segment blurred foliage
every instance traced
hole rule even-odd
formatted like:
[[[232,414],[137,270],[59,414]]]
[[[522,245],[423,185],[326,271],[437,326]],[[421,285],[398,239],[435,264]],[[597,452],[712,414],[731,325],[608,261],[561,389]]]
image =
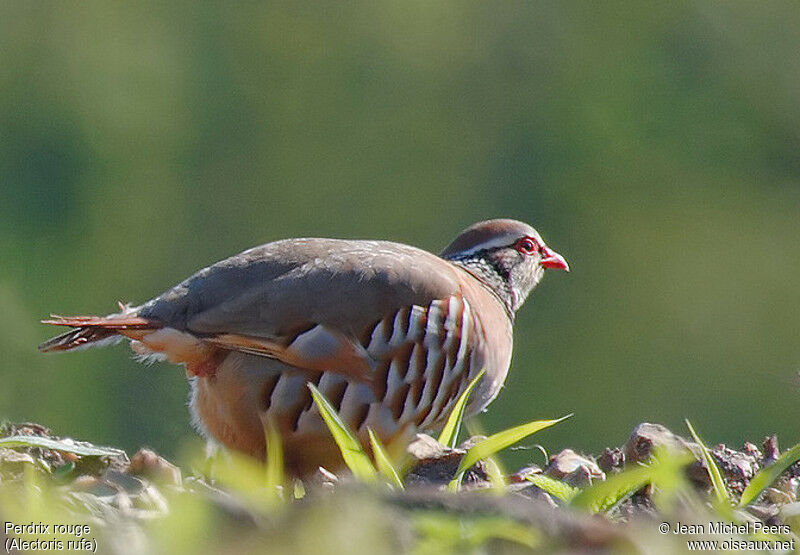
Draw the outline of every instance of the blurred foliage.
[[[797,505],[797,471],[790,469],[800,457],[800,443],[775,460],[767,455],[752,463],[758,467],[738,500],[713,493],[744,477],[730,466],[723,479],[715,461],[726,452],[720,447],[714,455],[701,443],[655,447],[648,459],[629,461],[606,474],[599,472],[579,488],[571,484],[580,470],[563,475],[564,482],[551,476],[552,469],[528,469],[529,473],[508,481],[479,480],[456,492],[445,491],[446,474],[404,489],[396,472],[387,483],[377,483],[373,470],[368,472],[347,461],[354,473],[317,473],[287,487],[276,428],[267,422],[268,456],[266,465],[239,453],[183,453],[189,468],[205,468],[200,474],[186,473],[151,451],[138,453],[131,459],[119,451],[48,436],[45,429],[2,427],[0,434],[15,433],[13,438],[1,438],[0,461],[0,506],[7,523],[0,540],[35,542],[25,549],[62,550],[78,538],[107,553],[339,553],[474,553],[585,552],[639,553],[645,545],[648,553],[682,553],[681,544],[692,550],[684,536],[754,542],[762,539],[785,542],[766,551],[794,552]],[[327,422],[335,436],[352,434],[320,394],[313,389],[318,408],[329,411]],[[418,460],[414,472],[453,461],[450,453]],[[712,484],[716,468],[719,483],[710,488],[690,477],[693,464],[707,473]],[[684,523],[702,523],[692,532],[673,532]],[[474,452],[475,446],[463,456],[456,476]],[[729,528],[714,531],[714,523]],[[687,421],[695,441],[699,437]],[[520,485],[519,478],[534,484]]]
[[[291,236],[373,237],[397,240],[438,251],[462,228],[482,218],[506,216],[531,222],[574,269],[569,275],[549,275],[518,316],[514,362],[506,386],[485,419],[492,430],[551,414],[576,413],[574,423],[551,431],[549,449],[567,445],[589,451],[622,441],[634,423],[650,419],[676,428],[687,415],[709,436],[730,442],[775,432],[793,444],[797,439],[800,273],[800,57],[800,14],[795,3],[698,2],[602,3],[355,2],[321,7],[311,3],[51,3],[5,2],[0,8],[0,282],[0,415],[44,422],[64,433],[132,449],[146,443],[169,455],[194,437],[185,405],[187,387],[181,370],[170,365],[138,366],[123,347],[59,356],[39,356],[34,347],[52,331],[37,323],[49,313],[109,313],[117,300],[144,302],[202,266],[256,244]]]

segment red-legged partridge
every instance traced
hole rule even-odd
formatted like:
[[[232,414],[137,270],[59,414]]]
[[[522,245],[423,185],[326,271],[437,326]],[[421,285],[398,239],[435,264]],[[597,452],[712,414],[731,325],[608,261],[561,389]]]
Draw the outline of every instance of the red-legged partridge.
[[[191,410],[197,427],[208,437],[228,447],[262,458],[265,452],[264,420],[273,419],[282,434],[287,467],[296,474],[341,466],[341,457],[313,402],[306,382],[315,384],[363,440],[371,427],[386,443],[402,446],[415,431],[439,428],[468,382],[483,368],[487,371],[473,394],[468,413],[480,412],[499,393],[511,361],[513,317],[548,268],[568,270],[566,260],[547,247],[536,230],[521,222],[505,219],[479,222],[462,232],[439,256],[402,244],[380,241],[307,238],[276,241],[243,252],[200,271],[162,295],[138,307],[121,306],[121,312],[103,317],[54,317],[46,323],[77,328],[40,345],[42,351],[66,350],[128,337],[136,354],[185,364],[191,383]]]

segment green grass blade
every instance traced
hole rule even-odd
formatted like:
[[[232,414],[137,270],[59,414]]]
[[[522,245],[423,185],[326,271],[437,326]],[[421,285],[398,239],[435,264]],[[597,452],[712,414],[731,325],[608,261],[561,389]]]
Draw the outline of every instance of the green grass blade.
[[[487,476],[491,485],[491,491],[498,496],[505,496],[507,483],[503,470],[497,458],[493,456],[490,456],[485,459]]]
[[[293,484],[293,495],[294,499],[300,499],[304,498],[306,494],[305,487],[302,481],[298,479],[296,479]]]
[[[334,408],[319,390],[313,384],[307,383],[314,401],[320,413],[325,421],[339,448],[345,463],[358,480],[369,483],[376,482],[376,471],[369,457],[358,440],[338,414]]]
[[[697,433],[688,419],[685,422],[694,440],[701,448],[704,460],[706,464],[716,498],[718,502],[725,505],[730,504],[730,494],[724,481],[718,466],[710,451],[705,445]]]
[[[571,506],[587,510],[593,513],[604,512],[626,499],[650,482],[654,471],[651,466],[638,466],[609,477],[604,481],[599,481],[584,489],[573,498],[570,503]]]
[[[389,482],[400,490],[404,489],[403,484],[383,445],[370,427],[368,429],[369,437],[376,465],[379,471]]]
[[[277,490],[285,484],[286,480],[283,455],[282,440],[279,432],[274,422],[271,418],[265,417],[263,419],[266,443],[266,455],[265,459],[266,473],[265,479],[266,485],[269,489]]]
[[[800,459],[800,443],[785,452],[771,465],[761,469],[751,480],[747,487],[743,491],[739,504],[742,508],[748,506],[786,470]]]
[[[97,457],[106,456],[115,456],[124,455],[124,452],[121,450],[78,443],[70,439],[57,439],[35,436],[19,435],[0,438],[0,448],[33,447],[55,450],[72,453],[81,456],[93,456]]]
[[[412,514],[412,520],[419,539],[412,552],[419,555],[450,553],[487,553],[487,542],[494,540],[503,540],[530,549],[537,547],[542,539],[537,530],[528,525],[516,521],[508,517],[491,516],[471,517],[429,511]]]
[[[467,404],[473,390],[485,373],[485,369],[482,369],[468,385],[464,391],[459,397],[449,415],[445,425],[440,434],[438,439],[439,443],[452,448],[456,447],[460,429]]]
[[[214,483],[240,498],[245,505],[257,511],[271,511],[280,507],[285,497],[282,490],[275,485],[268,476],[270,471],[261,461],[237,451],[220,451],[213,455],[213,462],[211,471]]]
[[[534,421],[496,433],[475,445],[465,454],[460,463],[455,476],[449,485],[450,491],[456,491],[459,487],[464,474],[467,470],[479,461],[488,457],[518,442],[532,434],[554,425],[572,416],[571,414],[558,419]]]
[[[674,514],[678,497],[691,490],[686,474],[685,469],[688,465],[696,461],[695,457],[691,452],[677,453],[665,447],[657,447],[652,456],[654,468],[651,477],[652,493],[653,501],[657,509],[663,513]]]
[[[491,491],[500,497],[505,494],[507,483],[502,465],[496,456],[490,456],[484,459],[486,473],[491,485]],[[486,434],[477,418],[472,418],[466,425],[467,431],[471,437],[478,436],[485,436]]]
[[[578,494],[581,490],[561,481],[539,473],[532,473],[525,476],[525,480],[529,481],[545,492],[563,501],[568,502]]]

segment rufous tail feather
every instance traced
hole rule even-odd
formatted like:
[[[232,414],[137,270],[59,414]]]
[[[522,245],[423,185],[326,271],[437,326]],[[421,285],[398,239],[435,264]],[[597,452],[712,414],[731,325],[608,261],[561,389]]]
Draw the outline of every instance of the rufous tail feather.
[[[68,326],[78,328],[52,338],[38,346],[40,352],[64,351],[89,346],[93,344],[99,345],[116,337],[122,338],[127,330],[142,330],[159,328],[153,322],[137,316],[128,314],[118,314],[104,317],[96,316],[83,316],[65,317],[51,314],[51,319],[41,321],[42,323],[53,325]]]

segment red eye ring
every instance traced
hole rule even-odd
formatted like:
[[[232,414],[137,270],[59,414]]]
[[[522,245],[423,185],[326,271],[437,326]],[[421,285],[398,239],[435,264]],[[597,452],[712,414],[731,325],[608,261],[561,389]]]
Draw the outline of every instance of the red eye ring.
[[[523,237],[517,241],[515,247],[517,251],[523,254],[530,255],[538,251],[540,247],[537,242],[533,239],[529,237]]]

